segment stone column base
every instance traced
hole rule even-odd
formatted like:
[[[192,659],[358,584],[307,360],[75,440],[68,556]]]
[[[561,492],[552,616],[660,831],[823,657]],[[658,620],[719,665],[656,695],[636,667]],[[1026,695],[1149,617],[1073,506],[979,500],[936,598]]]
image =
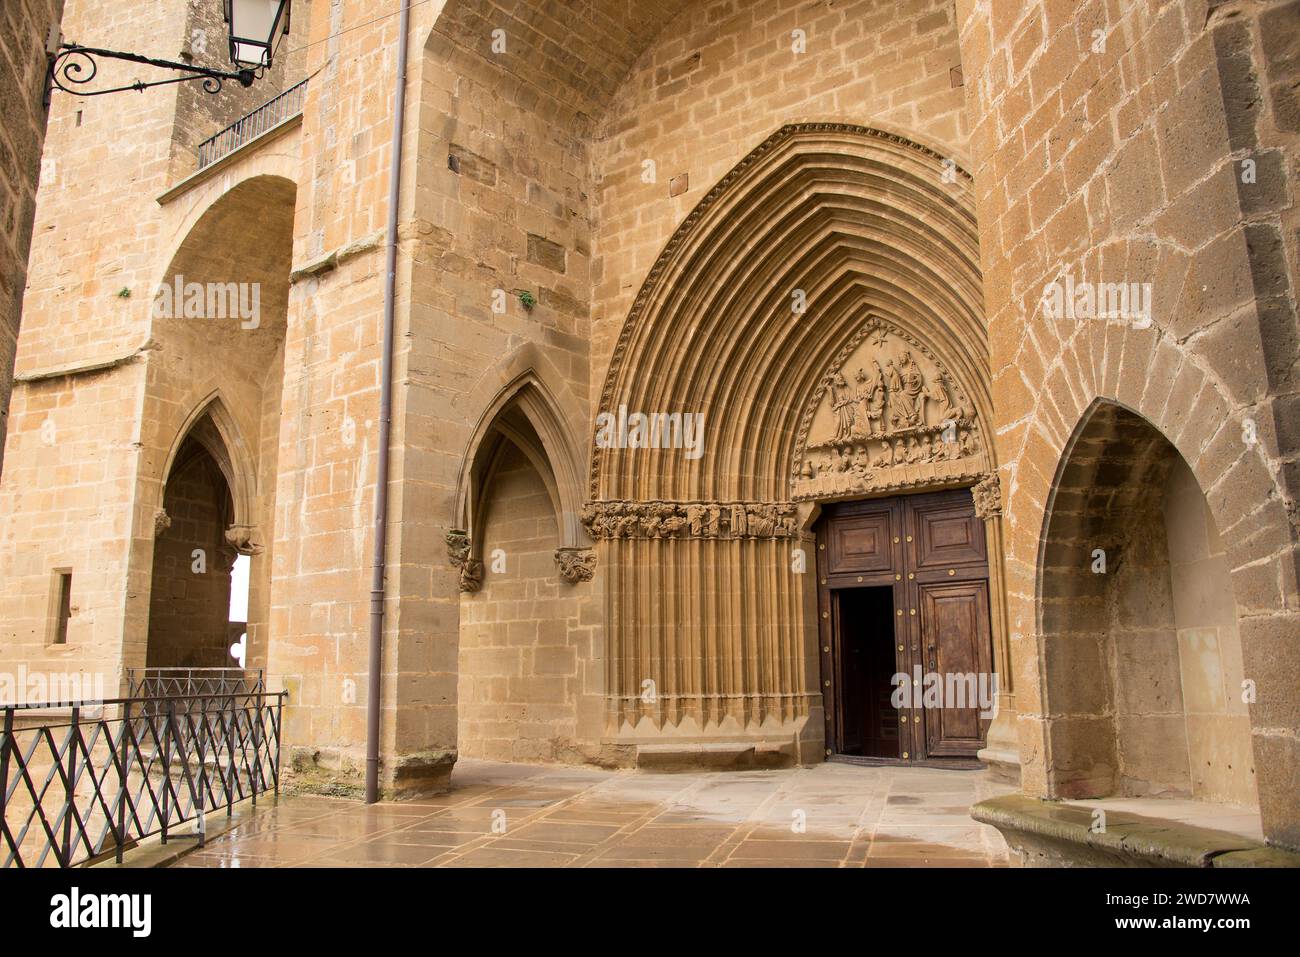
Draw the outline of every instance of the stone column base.
[[[820,707],[812,715],[776,724],[742,730],[689,727],[661,729],[651,732],[627,729],[604,740],[606,747],[617,746],[633,755],[632,765],[638,769],[672,771],[678,770],[784,768],[824,761],[824,742],[820,734],[822,723]]]
[[[357,799],[364,799],[364,757],[349,751],[295,747],[290,750],[285,785],[291,791]],[[449,789],[452,770],[457,758],[455,750],[430,750],[391,757],[381,757],[380,780],[380,795],[382,800],[408,800],[444,793]]]
[[[385,800],[408,800],[444,793],[450,789],[451,775],[458,756],[457,750],[436,749],[395,756],[391,758],[381,757],[381,785],[382,795]]]
[[[976,754],[994,779],[1021,786],[1021,771],[1019,745],[1016,727],[1015,697],[1011,694],[999,694],[997,712],[990,726],[985,747]]]

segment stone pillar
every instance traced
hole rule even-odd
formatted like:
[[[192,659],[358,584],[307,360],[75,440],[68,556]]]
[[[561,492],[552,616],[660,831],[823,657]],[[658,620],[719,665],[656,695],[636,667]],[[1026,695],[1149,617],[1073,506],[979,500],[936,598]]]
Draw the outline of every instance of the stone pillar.
[[[995,776],[1020,784],[1020,758],[1016,722],[1015,696],[1006,601],[1006,578],[1003,565],[1003,527],[1000,477],[995,473],[972,489],[977,516],[984,521],[987,548],[994,669],[998,677],[996,713],[989,729],[985,747],[977,754]]]

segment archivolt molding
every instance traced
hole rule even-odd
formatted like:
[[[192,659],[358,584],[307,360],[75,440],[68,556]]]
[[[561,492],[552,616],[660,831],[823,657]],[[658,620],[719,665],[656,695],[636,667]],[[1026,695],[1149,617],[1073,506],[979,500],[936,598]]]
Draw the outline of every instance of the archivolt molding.
[[[816,123],[783,127],[752,151],[711,190],[681,223],[646,277],[616,341],[597,412],[705,413],[709,445],[698,462],[677,454],[593,445],[588,489],[591,500],[663,502],[790,501],[933,484],[972,484],[991,471],[993,452],[976,422],[990,422],[991,404],[971,179],[937,152],[893,133],[848,124]],[[931,390],[941,368],[953,403],[966,409],[953,435],[959,453],[935,452],[932,430],[916,434],[930,445],[921,463],[908,433],[903,451],[905,471],[868,468],[871,482],[822,480],[809,485],[806,465],[817,457],[819,436],[811,435],[828,368],[847,360],[864,335],[864,314],[911,347]],[[807,311],[793,314],[789,298],[796,289],[807,293]]]
[[[463,399],[463,407],[478,417],[462,458],[451,525],[475,535],[480,494],[485,486],[483,468],[488,454],[494,450],[494,437],[504,435],[521,448],[541,475],[554,502],[562,547],[583,546],[578,516],[582,498],[582,475],[577,437],[583,418],[580,406],[549,359],[534,343],[526,343],[486,372],[476,387]],[[516,410],[537,439],[535,441],[510,423],[509,417]]]
[[[556,554],[559,577],[571,583],[591,579],[585,568],[595,566],[581,557],[588,544],[579,521],[581,498],[581,473],[573,437],[574,403],[554,368],[534,344],[526,344],[489,371],[468,401],[477,402],[493,382],[505,382],[483,407],[463,457],[457,487],[453,527],[446,534],[449,562],[460,571],[460,591],[477,592],[482,585],[485,569],[482,561],[484,506],[504,450],[512,444],[528,459],[547,489],[556,518],[560,547]]]
[[[818,500],[879,493],[889,487],[974,485],[993,468],[987,432],[992,414],[973,189],[965,173],[949,178],[943,156],[895,134],[844,124],[807,124],[778,130],[721,180],[680,225],[645,279],[618,337],[597,407],[620,422],[616,441],[596,430],[583,523],[612,572],[606,578],[606,649],[610,728],[619,735],[675,725],[685,735],[739,731],[796,736],[817,707],[815,577],[792,571],[791,548],[807,548]],[[876,427],[864,407],[862,429],[838,435],[828,377],[878,357],[888,380]],[[901,464],[866,470],[869,488],[853,469],[832,473],[844,483],[823,489],[799,465],[885,435],[904,442]],[[661,425],[680,413],[682,443],[659,443],[653,426],[633,432],[631,414]],[[703,441],[685,428],[687,414],[704,415]],[[657,700],[649,705],[638,695],[647,677],[656,681]],[[887,356],[869,337],[880,330],[888,337]],[[943,441],[943,420],[950,419],[954,455]],[[659,662],[696,662],[696,667],[659,667]],[[928,461],[906,461],[917,457],[924,437]]]

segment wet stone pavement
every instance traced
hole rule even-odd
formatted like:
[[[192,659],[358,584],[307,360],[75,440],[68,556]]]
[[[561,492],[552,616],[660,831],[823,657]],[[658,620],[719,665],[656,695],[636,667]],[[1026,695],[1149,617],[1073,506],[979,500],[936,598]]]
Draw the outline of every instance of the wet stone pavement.
[[[457,764],[450,793],[418,802],[388,803],[367,807],[355,801],[304,795],[286,796],[261,805],[253,816],[172,865],[182,867],[642,867],[982,867],[1007,865],[1007,850],[998,832],[969,818],[971,803],[1015,789],[988,779],[985,773],[905,767],[864,767],[833,763],[792,770],[662,774],[463,761]]]

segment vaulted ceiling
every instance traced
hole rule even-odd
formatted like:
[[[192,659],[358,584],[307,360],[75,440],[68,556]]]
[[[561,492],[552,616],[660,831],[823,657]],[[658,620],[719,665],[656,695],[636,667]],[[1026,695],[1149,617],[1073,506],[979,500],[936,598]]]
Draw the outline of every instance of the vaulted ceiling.
[[[454,48],[471,54],[567,104],[573,111],[599,117],[637,60],[664,27],[689,4],[687,0],[527,0],[450,0],[437,20],[429,43],[434,50]],[[494,38],[504,37],[505,51],[493,50]]]

